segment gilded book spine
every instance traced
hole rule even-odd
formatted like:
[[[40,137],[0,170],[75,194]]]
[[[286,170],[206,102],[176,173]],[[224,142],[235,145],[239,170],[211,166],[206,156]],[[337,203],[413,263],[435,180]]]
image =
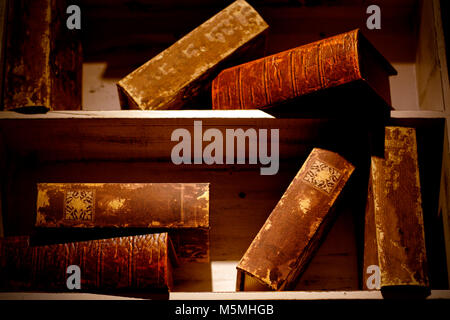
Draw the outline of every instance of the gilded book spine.
[[[323,238],[332,218],[332,207],[346,184],[354,169],[353,165],[337,154],[326,150],[314,148],[311,153],[255,238],[237,266],[238,271],[237,290],[254,290],[256,282],[267,289],[282,290],[291,288],[305,268]]]
[[[5,238],[0,241],[0,290],[12,290],[67,291],[67,268],[72,265],[77,265],[80,269],[81,290],[91,291],[124,290],[167,289],[171,286],[170,240],[166,233],[117,238],[43,246],[31,246],[29,238],[25,237],[17,237]]]
[[[102,227],[130,227],[153,228],[209,228],[209,184],[193,183],[75,183],[39,183],[38,186],[36,227],[81,227],[85,228]]]

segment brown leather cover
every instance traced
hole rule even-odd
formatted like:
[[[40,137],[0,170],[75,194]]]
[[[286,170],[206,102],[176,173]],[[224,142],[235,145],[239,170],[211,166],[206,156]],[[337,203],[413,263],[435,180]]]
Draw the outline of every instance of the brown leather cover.
[[[340,87],[359,82],[360,87],[380,96],[385,104],[390,105],[390,93],[388,77],[396,73],[392,66],[380,55],[362,35],[358,29],[333,37],[295,48],[224,70],[214,80],[212,86],[212,99],[213,109],[263,109],[303,96],[327,89]]]
[[[300,170],[297,174],[242,258],[238,265],[237,290],[248,290],[245,281],[248,276],[255,278],[263,289],[284,290],[292,287],[317,249],[332,220],[332,208],[354,169],[353,165],[336,153],[321,149],[314,148]]]
[[[36,227],[82,227],[86,228],[99,227],[125,227],[160,228],[186,228],[209,227],[209,184],[205,183],[39,183],[38,186]]]
[[[167,233],[157,233],[137,236],[107,239],[42,246],[31,246],[29,237],[14,237],[0,239],[0,289],[4,291],[24,290],[29,291],[68,291],[67,284],[67,266],[74,265],[79,266],[81,271],[81,291],[99,291],[106,292],[110,290],[137,291],[152,289],[168,289],[171,285],[171,260],[172,253],[170,241]]]
[[[372,157],[371,166],[371,173],[373,197],[373,215],[366,215],[366,226],[372,222],[375,226],[375,232],[369,232],[365,242],[365,261],[374,260],[374,255],[381,271],[381,289],[384,294],[390,294],[398,292],[428,294],[429,286],[422,206],[418,162],[416,133],[414,128],[398,127],[386,127],[385,134],[385,152],[384,159],[379,157]],[[374,241],[373,236],[376,235],[376,250],[368,245]]]
[[[118,82],[119,97],[122,108],[137,109],[178,109],[202,92],[210,88],[211,81],[224,66],[224,62],[229,63],[229,59],[241,59],[238,63],[250,60],[241,57],[250,55],[248,51],[259,52],[260,36],[264,37],[264,33],[268,26],[265,22],[249,4],[242,0],[238,0],[189,33],[170,47],[159,54]]]
[[[8,1],[9,8],[6,29],[6,57],[3,105],[5,110],[27,107],[44,107],[55,110],[81,110],[81,91],[82,57],[80,30],[69,30],[66,25],[67,16],[66,9],[71,3],[65,0],[36,0],[32,1],[22,0]]]
[[[205,183],[39,183],[38,187],[36,224],[39,238],[50,240],[65,241],[69,239],[84,240],[108,236],[121,236],[119,232],[125,229],[134,234],[149,233],[149,228],[169,232],[181,261],[209,262],[209,184]],[[85,228],[93,229],[87,233]]]

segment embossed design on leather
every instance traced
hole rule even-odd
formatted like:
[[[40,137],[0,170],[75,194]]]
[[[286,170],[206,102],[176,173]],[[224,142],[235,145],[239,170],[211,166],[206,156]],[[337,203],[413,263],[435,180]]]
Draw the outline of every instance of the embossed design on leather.
[[[93,190],[69,190],[65,193],[64,212],[64,217],[66,220],[79,221],[93,221],[94,215],[94,200],[95,194]]]
[[[333,191],[339,180],[341,176],[341,172],[329,165],[319,160],[315,160],[306,173],[304,177],[304,180],[320,190],[321,190],[329,194]]]

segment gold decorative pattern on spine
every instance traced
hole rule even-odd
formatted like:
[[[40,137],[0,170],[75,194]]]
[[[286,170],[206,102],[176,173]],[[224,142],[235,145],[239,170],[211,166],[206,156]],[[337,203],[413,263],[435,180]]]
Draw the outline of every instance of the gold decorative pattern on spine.
[[[326,163],[316,159],[312,164],[307,172],[305,173],[304,180],[312,185],[316,188],[329,194],[332,192],[339,181],[341,176],[341,172],[335,168]]]
[[[94,217],[94,208],[95,191],[91,190],[68,190],[65,192],[64,203],[64,216],[65,220],[80,221],[93,221]]]

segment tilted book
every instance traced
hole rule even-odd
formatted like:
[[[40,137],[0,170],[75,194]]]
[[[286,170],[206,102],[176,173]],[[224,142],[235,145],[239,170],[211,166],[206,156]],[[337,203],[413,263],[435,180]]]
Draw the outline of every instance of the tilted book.
[[[380,284],[382,293],[386,296],[395,295],[419,295],[423,296],[429,294],[429,280],[427,268],[427,258],[419,173],[416,135],[415,128],[399,127],[386,127],[385,134],[385,151],[384,158],[373,156],[371,160],[371,183],[368,201],[366,212],[366,220],[364,265],[365,269],[372,264],[378,266],[380,271]],[[371,276],[364,271],[365,276]]]
[[[301,110],[309,107],[313,107],[329,95],[330,102],[337,102],[333,100],[339,90],[361,94],[369,101],[368,97],[378,98],[380,104],[390,106],[389,76],[396,74],[395,70],[358,30],[354,30],[339,35],[302,46],[223,70],[214,80],[212,86],[212,101],[213,109],[263,109],[293,100],[306,103],[296,105],[295,109]]]
[[[178,109],[200,93],[209,89],[211,81],[230,59],[239,59],[253,51],[258,52],[265,30],[269,27],[266,23],[251,6],[242,0],[238,0],[189,33],[170,47],[159,54],[118,82],[119,97],[122,108],[129,109]],[[250,60],[245,58],[242,62]]]
[[[157,233],[145,235],[78,242],[41,246],[31,245],[29,237],[11,237],[0,239],[0,291],[53,291],[58,292],[71,290],[67,284],[67,280],[70,275],[67,268],[72,265],[79,267],[80,273],[81,290],[106,293],[115,291],[130,292],[144,292],[148,290],[162,289],[166,290],[171,288],[172,282],[171,270],[173,261],[176,265],[176,259],[167,233]]]
[[[114,235],[115,230],[127,228],[148,232],[153,229],[167,231],[175,241],[175,248],[182,261],[200,261],[204,262],[209,260],[209,184],[205,183],[38,183],[36,227],[41,231],[49,228],[63,230],[58,234],[63,236],[67,229],[109,229],[108,235]],[[105,235],[105,231],[96,233]]]
[[[338,154],[326,150],[315,148],[311,153],[266,221],[237,266],[238,272],[236,290],[241,291],[266,290],[284,290],[292,288],[312,257],[331,224],[333,215],[333,206],[354,170],[354,166]]]

